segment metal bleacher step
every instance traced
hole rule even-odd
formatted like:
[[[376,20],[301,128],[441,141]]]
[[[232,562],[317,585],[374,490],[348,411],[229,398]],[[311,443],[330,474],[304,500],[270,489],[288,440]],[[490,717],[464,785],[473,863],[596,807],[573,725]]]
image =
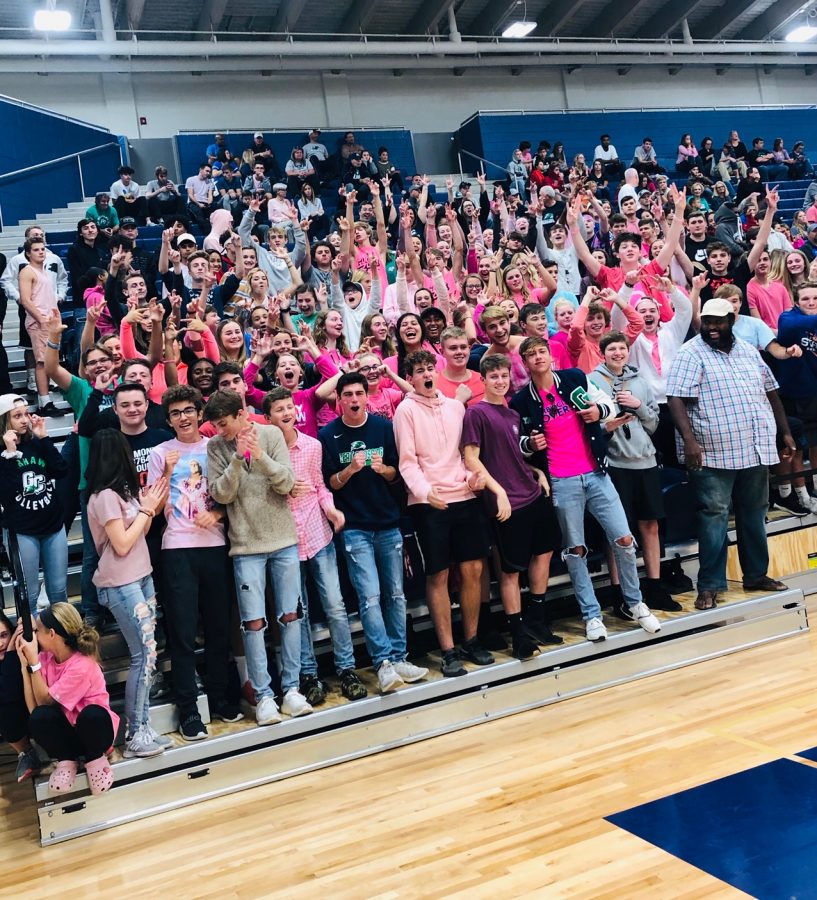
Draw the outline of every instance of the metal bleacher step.
[[[796,589],[770,595],[737,600],[707,611],[690,611],[663,619],[660,635],[648,635],[639,628],[624,626],[599,645],[579,639],[522,662],[500,654],[494,665],[472,670],[458,679],[447,679],[432,670],[426,680],[386,695],[377,695],[371,670],[359,672],[373,692],[365,699],[350,703],[341,700],[318,708],[313,714],[261,728],[250,721],[214,728],[210,738],[200,743],[174,747],[152,759],[115,760],[113,767],[116,779],[110,791],[91,797],[83,777],[67,795],[50,795],[44,776],[35,783],[41,843],[48,845],[219,796],[459,730],[485,722],[774,641],[798,637],[809,629],[803,593]],[[419,661],[436,667],[436,655]],[[809,574],[814,591],[817,573]]]

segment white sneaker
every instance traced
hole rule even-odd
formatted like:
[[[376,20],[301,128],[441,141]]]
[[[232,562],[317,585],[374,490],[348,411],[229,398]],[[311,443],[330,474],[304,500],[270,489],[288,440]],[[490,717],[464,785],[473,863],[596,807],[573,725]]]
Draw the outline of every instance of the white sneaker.
[[[39,612],[50,607],[50,602],[46,590],[44,582],[40,588],[37,600],[37,611]]]
[[[811,513],[817,515],[817,497],[809,496],[804,503],[801,499],[801,504],[805,506]]]
[[[35,375],[30,375],[27,381],[27,393],[38,393]]]
[[[407,683],[412,683],[420,680],[426,677],[429,671],[427,668],[415,666],[406,660],[393,663],[393,669],[402,680]]]
[[[661,627],[660,622],[643,601],[636,604],[623,607],[628,617],[639,624],[647,633],[654,634],[660,631]]]
[[[164,752],[165,748],[152,740],[149,732],[143,728],[136,731],[127,742],[122,755],[126,758],[149,758],[159,755]]]
[[[256,722],[260,726],[279,723],[283,720],[273,697],[267,696],[258,701],[256,707]]]
[[[388,693],[395,690],[404,684],[402,677],[398,674],[393,665],[388,659],[382,663],[377,671],[378,679],[381,693]]]
[[[281,711],[285,714],[291,717],[296,717],[310,714],[314,711],[312,706],[308,702],[304,696],[295,688],[291,688],[284,696],[282,703]]]
[[[588,641],[594,642],[598,642],[606,640],[608,633],[602,619],[598,617],[594,617],[586,622],[586,637]]]
[[[172,739],[155,731],[149,724],[145,729],[153,742],[164,748],[174,747],[175,743]]]

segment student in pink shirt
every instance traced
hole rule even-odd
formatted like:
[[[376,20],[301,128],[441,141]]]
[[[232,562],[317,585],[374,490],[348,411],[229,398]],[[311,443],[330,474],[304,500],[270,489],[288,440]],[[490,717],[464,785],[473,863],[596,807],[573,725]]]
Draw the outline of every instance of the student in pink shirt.
[[[119,717],[112,711],[103,673],[98,662],[99,636],[95,629],[84,624],[78,611],[69,603],[61,601],[42,611],[30,641],[26,641],[19,625],[13,639],[21,664],[25,702],[30,712],[29,729],[31,737],[57,762],[47,785],[52,792],[61,793],[71,790],[77,777],[79,757],[83,757],[90,790],[94,794],[101,794],[113,784],[114,776],[106,755],[112,746],[119,724]]]
[[[303,433],[297,426],[298,412],[292,393],[287,388],[279,387],[269,392],[264,399],[264,412],[268,423],[280,428],[286,442],[296,480],[288,498],[289,507],[294,519],[298,538],[298,552],[301,565],[301,596],[304,608],[301,626],[300,690],[312,707],[325,702],[325,692],[319,679],[313,645],[307,598],[307,574],[312,574],[331,637],[335,665],[343,696],[352,701],[366,697],[367,691],[355,672],[355,660],[348,618],[339,582],[333,535],[345,526],[345,517],[335,506],[332,492],[327,488],[322,475],[322,448],[318,440]]]
[[[387,366],[373,353],[362,353],[356,357],[357,370],[367,378],[368,388],[366,408],[368,413],[381,416],[392,421],[395,412],[405,394],[412,390],[411,385]],[[335,411],[340,415],[339,405]]]
[[[520,312],[520,318],[524,337],[540,337],[550,341],[554,368],[569,368],[575,365],[567,349],[567,340],[569,332],[569,325],[573,318],[574,308],[570,301],[562,300],[556,303],[569,308],[569,315],[564,316],[563,320],[566,324],[566,329],[549,338],[549,327],[547,317],[546,308],[539,304],[530,303],[525,305]]]
[[[601,290],[591,285],[587,290],[578,310],[574,314],[569,333],[567,348],[577,367],[586,373],[594,371],[603,360],[603,355],[600,349],[599,342],[610,326],[610,314],[605,304],[616,304],[627,321],[625,333],[631,344],[643,330],[644,322],[640,313],[630,305],[629,299],[610,289]]]
[[[788,291],[782,282],[770,280],[771,260],[769,253],[764,250],[759,256],[755,267],[754,276],[749,281],[747,287],[747,302],[751,316],[761,319],[776,335],[779,316],[793,308],[792,301]]]

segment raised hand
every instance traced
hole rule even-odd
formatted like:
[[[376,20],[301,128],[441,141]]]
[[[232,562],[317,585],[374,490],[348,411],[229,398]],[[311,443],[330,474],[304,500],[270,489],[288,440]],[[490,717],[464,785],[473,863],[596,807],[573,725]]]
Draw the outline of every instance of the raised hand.
[[[32,431],[35,437],[42,439],[47,438],[47,428],[46,419],[36,414],[32,414],[30,417]]]
[[[94,383],[94,388],[104,393],[109,389],[112,383],[116,378],[115,373],[111,372],[106,373],[102,373],[98,375]]]

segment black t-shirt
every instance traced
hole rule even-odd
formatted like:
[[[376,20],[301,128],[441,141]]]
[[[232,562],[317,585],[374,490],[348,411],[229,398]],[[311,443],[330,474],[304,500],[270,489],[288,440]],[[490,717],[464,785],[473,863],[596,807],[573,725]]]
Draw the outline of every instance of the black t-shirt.
[[[143,432],[136,435],[124,435],[132,450],[134,462],[139,478],[141,488],[147,485],[148,469],[151,449],[171,439],[175,436],[170,432],[162,429],[148,428]]]
[[[366,452],[366,464],[362,470],[351,476],[342,489],[333,492],[336,507],[345,514],[347,528],[369,531],[381,531],[398,527],[400,512],[389,485],[384,478],[370,468],[371,455],[375,452],[381,454],[385,465],[397,467],[399,460],[391,421],[370,413],[362,426],[354,427],[346,425],[340,416],[318,431],[323,450],[323,475],[328,486],[332,475],[348,466],[354,454],[361,450]]]
[[[702,241],[696,241],[688,234],[685,239],[685,253],[691,262],[700,264],[705,266],[707,259],[706,247],[714,240],[711,236],[706,235]]]
[[[747,287],[753,273],[749,266],[747,257],[743,256],[736,264],[730,266],[725,275],[714,275],[707,263],[706,268],[710,275],[709,283],[702,290],[700,296],[701,305],[713,297],[717,289],[722,286],[733,284],[742,290],[743,296],[741,308],[741,314],[748,315],[750,314],[747,302]]]
[[[566,205],[564,201],[558,200],[553,206],[547,207],[543,207],[542,212],[542,221],[543,227],[547,230],[558,220],[562,217],[566,209]]]

